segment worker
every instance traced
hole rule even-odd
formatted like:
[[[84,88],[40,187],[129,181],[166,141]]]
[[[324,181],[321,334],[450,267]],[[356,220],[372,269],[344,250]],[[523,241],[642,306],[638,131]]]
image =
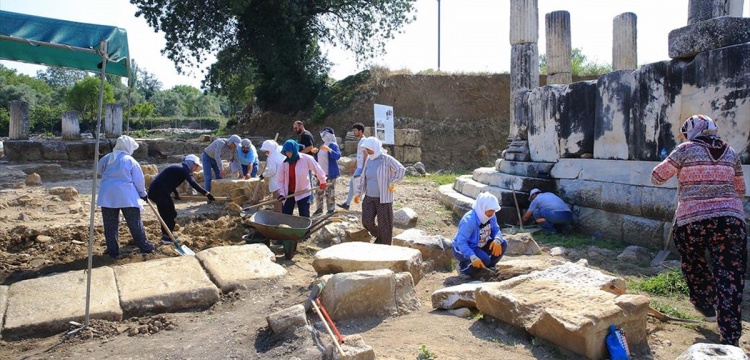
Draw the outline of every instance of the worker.
[[[195,190],[201,194],[206,196],[209,203],[215,200],[214,196],[209,192],[200,186],[193,178],[193,172],[198,171],[201,167],[200,161],[196,155],[191,154],[186,156],[181,164],[174,164],[169,166],[164,169],[157,175],[149,186],[148,195],[148,199],[152,200],[156,205],[160,216],[166,225],[170,232],[174,233],[175,225],[175,221],[177,214],[174,203],[169,194],[174,193],[174,198],[179,201],[179,193],[177,189],[185,180]],[[161,241],[164,244],[172,244],[173,242],[163,227]]]
[[[557,233],[568,234],[572,229],[572,224],[576,221],[576,217],[567,204],[555,194],[547,192],[545,193],[535,187],[530,192],[529,200],[531,201],[528,211],[522,216],[522,222],[526,223],[533,219],[540,225],[542,229],[549,233]]]
[[[119,255],[118,234],[121,211],[125,219],[134,243],[140,248],[141,253],[153,253],[153,245],[147,241],[145,232],[141,218],[142,207],[138,200],[146,198],[145,179],[140,165],[132,156],[133,152],[139,147],[138,143],[131,137],[124,135],[118,138],[112,153],[106,155],[98,161],[98,170],[102,177],[97,200],[97,205],[101,207],[107,253],[111,259],[116,259]]]
[[[239,173],[241,178],[247,179],[256,177],[258,170],[258,157],[257,150],[249,139],[242,139],[239,147],[236,152],[235,156],[230,161],[231,173]]]
[[[316,191],[317,210],[315,211],[314,215],[322,214],[324,203],[327,203],[327,213],[330,214],[335,211],[335,180],[339,177],[340,173],[337,161],[341,158],[341,153],[336,141],[334,130],[330,127],[326,127],[321,131],[320,135],[323,140],[323,144],[314,157],[318,162],[326,174],[329,185],[323,190]]]
[[[309,197],[311,196],[312,190],[307,174],[311,172],[315,174],[320,183],[319,189],[324,190],[327,186],[325,173],[312,156],[305,154],[299,152],[299,144],[294,140],[287,140],[282,147],[282,152],[286,158],[283,162],[279,169],[277,181],[280,186],[278,200],[284,202],[282,206],[282,213],[292,215],[296,203],[300,217],[310,217],[310,208]],[[297,194],[287,199],[287,195],[292,195]]]
[[[262,145],[260,150],[266,154],[266,166],[264,171],[260,176],[260,181],[267,179],[269,190],[274,198],[278,198],[280,186],[277,180],[277,175],[280,167],[286,157],[281,152],[282,147],[273,140],[265,140]],[[274,212],[282,212],[282,203],[277,201],[274,205]]]
[[[488,268],[493,269],[507,249],[507,241],[502,237],[495,214],[500,208],[497,198],[489,193],[483,192],[478,195],[471,209],[462,218],[459,223],[457,232],[453,240],[452,252],[459,264],[458,268],[461,278],[467,279],[477,274],[479,270]]]
[[[241,138],[235,134],[226,139],[220,138],[212,142],[203,152],[201,157],[204,168],[204,187],[209,193],[211,189],[212,173],[215,175],[216,179],[222,179],[225,175],[222,162],[222,156],[229,154],[234,155],[234,151],[241,145]]]
[[[348,210],[354,195],[354,191],[358,186],[366,154],[361,147],[362,143],[365,138],[364,133],[364,125],[361,123],[355,123],[352,127],[352,133],[358,140],[356,151],[356,168],[349,183],[349,190],[347,198],[343,203],[339,204],[339,207]]]
[[[393,228],[393,202],[396,183],[402,180],[405,174],[405,168],[401,163],[391,156],[383,153],[381,141],[374,137],[367,137],[362,144],[362,148],[368,154],[364,164],[361,178],[357,193],[353,201],[359,204],[360,198],[364,194],[362,201],[362,226],[369,231],[371,235],[375,237],[375,243],[391,245]],[[375,221],[377,216],[377,225]]]

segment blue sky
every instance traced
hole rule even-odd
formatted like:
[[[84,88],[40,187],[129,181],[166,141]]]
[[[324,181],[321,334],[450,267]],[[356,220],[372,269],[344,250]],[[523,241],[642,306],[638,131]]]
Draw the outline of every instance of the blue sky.
[[[583,50],[588,57],[604,63],[611,63],[612,45],[612,19],[623,12],[634,12],[638,17],[638,64],[667,60],[667,38],[669,31],[687,25],[687,0],[539,0],[540,29],[539,52],[545,53],[544,15],[552,11],[567,10],[571,15],[572,45]],[[441,70],[452,72],[509,72],[510,53],[509,32],[509,0],[441,0]],[[198,70],[195,76],[177,74],[173,63],[160,53],[165,43],[163,34],[154,32],[143,19],[134,17],[136,7],[125,0],[1,0],[0,10],[10,11],[74,21],[118,26],[127,29],[131,56],[139,65],[156,74],[167,88],[183,84],[199,87],[202,79]],[[384,66],[394,70],[405,69],[415,72],[427,69],[437,69],[437,0],[417,0],[417,20],[403,29],[402,33],[388,43],[385,54],[367,64],[356,64],[352,56],[336,48],[326,46],[329,57],[335,64],[330,73],[332,77],[340,79],[372,64]],[[4,61],[2,63],[30,75],[45,67]],[[743,11],[745,17],[750,16],[750,1],[746,1]]]

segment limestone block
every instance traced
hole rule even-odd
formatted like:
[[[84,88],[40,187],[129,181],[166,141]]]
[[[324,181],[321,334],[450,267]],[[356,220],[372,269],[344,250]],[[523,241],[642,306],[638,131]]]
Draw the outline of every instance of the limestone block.
[[[389,269],[395,272],[411,272],[414,282],[418,283],[421,278],[420,270],[422,266],[422,258],[419,250],[396,246],[356,242],[350,242],[335,245],[317,252],[314,257],[313,266],[318,275],[345,272],[382,269]]]
[[[87,276],[84,271],[71,271],[45,277],[22,281],[12,284],[8,290],[8,302],[2,334],[4,339],[15,339],[31,335],[40,336],[56,333],[70,328],[69,321],[83,322]],[[106,267],[93,268],[91,275],[91,287],[90,318],[114,321],[121,321],[123,314],[119,301],[117,287],[112,268]]]
[[[0,286],[0,329],[4,328],[3,327],[3,319],[5,318],[5,314],[8,302],[8,298],[9,286],[3,286]]]
[[[393,237],[393,245],[401,246],[419,250],[422,258],[426,265],[426,269],[445,270],[450,268],[453,257],[451,248],[452,246],[452,240],[446,238],[440,235],[429,235],[423,231],[418,229],[409,229]]]
[[[438,197],[441,204],[451,210],[455,214],[460,217],[470,210],[473,204],[474,199],[464,195],[454,190],[452,184],[447,184],[439,187],[438,190]]]
[[[103,125],[106,138],[116,138],[122,135],[123,124],[122,120],[123,112],[123,108],[121,104],[105,104],[104,112],[105,117]]]
[[[211,193],[215,196],[228,196],[233,197],[238,194],[243,195],[252,195],[256,186],[262,186],[258,191],[259,194],[263,194],[263,188],[267,189],[260,180],[256,178],[246,180],[242,179],[217,179],[212,180],[212,184]]]
[[[513,45],[527,43],[536,43],[538,40],[538,0],[511,0],[510,5],[510,44]]]
[[[134,152],[132,155],[136,160],[143,160],[149,157],[149,147],[148,143],[142,140],[139,141],[137,141],[137,142],[139,146]]]
[[[30,119],[29,116],[30,112],[29,103],[22,100],[13,100],[8,102],[8,106],[10,118],[8,128],[9,126],[9,140],[29,140]]]
[[[654,249],[662,247],[663,241],[664,222],[632,215],[624,215],[622,227],[623,234],[623,238],[628,239],[628,243]]]
[[[612,67],[614,71],[623,70],[634,70],[638,67],[637,58],[637,15],[631,12],[625,12],[613,18],[613,54]]]
[[[566,85],[550,85],[533,89],[528,97],[531,120],[528,131],[529,148],[532,161],[555,162],[560,158],[559,118],[559,114],[561,110],[561,100],[567,90]]]
[[[729,345],[714,344],[706,343],[697,343],[692,345],[676,358],[676,360],[702,360],[706,359],[717,360],[745,360],[750,359],[741,348]]]
[[[690,58],[702,52],[750,42],[750,18],[734,17],[719,17],[700,22],[673,30],[669,33],[668,40],[668,53],[671,58]]]
[[[560,103],[558,125],[559,149],[561,158],[580,157],[584,154],[594,152],[594,137],[595,125],[594,121],[596,109],[596,92],[597,90],[595,81],[580,81],[568,85],[562,97],[558,100]]]
[[[62,140],[75,140],[80,139],[80,125],[77,111],[73,110],[62,114],[61,120]]]
[[[42,153],[42,158],[45,160],[68,160],[68,157],[65,143],[61,141],[41,141],[42,147],[41,151]]]
[[[507,241],[508,245],[504,255],[537,255],[541,254],[541,249],[530,234],[526,233],[520,233],[516,234],[503,234],[503,238]]]
[[[539,87],[539,72],[538,47],[536,42],[530,43],[512,44],[511,49],[511,92],[522,89],[534,89]]]
[[[540,271],[532,272],[526,275],[516,277],[511,281],[522,282],[532,279],[538,279],[548,281],[554,281],[564,283],[581,288],[593,288],[607,291],[611,291],[611,286],[615,286],[623,290],[627,288],[625,281],[621,278],[605,274],[595,269],[573,263],[567,262],[563,264],[550,267]]]
[[[610,212],[640,216],[641,214],[641,193],[642,187],[624,184],[611,183],[606,185],[606,183],[602,185],[601,200],[601,206],[599,209]]]
[[[598,234],[603,238],[609,240],[622,240],[622,223],[623,225],[625,215],[581,206],[577,225],[583,234]]]
[[[418,214],[413,209],[409,208],[401,208],[394,213],[393,222],[394,225],[401,228],[408,228],[416,226],[418,219]]]
[[[528,127],[532,120],[531,115],[532,117],[530,106],[528,99],[532,91],[526,88],[521,89],[513,91],[511,91],[510,112],[510,123],[509,138],[515,140],[528,140]],[[519,161],[528,161],[531,159],[513,159]],[[528,149],[528,144],[525,145]]]
[[[72,161],[76,161],[89,160],[88,150],[89,146],[86,142],[66,142],[66,147],[68,156],[68,160]]]
[[[326,346],[326,358],[334,360],[375,360],[376,358],[375,353],[373,348],[365,343],[361,335],[357,334],[353,335],[343,335],[344,342],[341,346],[345,356],[342,358],[332,342],[328,343]]]
[[[617,259],[623,262],[634,264],[642,264],[650,262],[652,258],[652,254],[645,248],[638,246],[632,245],[625,248],[621,254],[617,255]]]
[[[598,209],[602,208],[602,198],[603,189],[606,183],[597,181],[575,180],[561,179],[559,182],[559,189],[558,196],[569,204],[575,204],[581,206]]]
[[[265,317],[270,329],[276,334],[281,334],[289,330],[293,330],[299,327],[307,325],[307,318],[305,309],[303,304],[299,304],[277,311]]]
[[[205,149],[210,144],[191,142],[186,142],[184,145],[184,155],[193,154],[194,154],[200,158],[202,154]],[[260,146],[256,146],[256,150],[260,148]]]
[[[505,280],[528,274],[537,271],[545,270],[551,267],[566,264],[565,260],[552,258],[544,259],[522,257],[518,258],[504,259],[497,264],[496,267],[500,275],[500,279]]]
[[[653,169],[659,162],[653,161],[630,161],[587,159],[561,159],[553,168],[551,173],[553,178],[558,179],[576,179],[598,181],[608,183],[615,183],[646,187],[655,187],[650,180],[651,173]],[[672,178],[658,188],[676,188],[676,179]]]
[[[624,70],[613,72],[600,76],[597,83],[597,93],[595,114],[594,159],[628,159],[628,130],[630,126],[630,110],[632,106],[631,94],[634,82],[633,71]]]
[[[480,183],[521,192],[529,192],[531,189],[538,188],[543,191],[553,191],[555,187],[554,182],[549,179],[512,175],[499,172],[493,168],[488,167],[486,168],[477,168],[472,173],[472,179]]]
[[[510,161],[511,160],[497,159],[495,169],[499,172],[514,175],[533,177],[548,178],[553,167],[557,163],[532,162]]]
[[[395,146],[395,153],[394,157],[402,163],[414,163],[419,162],[422,160],[421,156],[422,152],[420,147],[406,146]]]
[[[356,158],[351,158],[346,156],[342,156],[337,162],[339,166],[340,171],[342,175],[352,175],[357,167],[357,163]]]
[[[7,159],[11,161],[26,162],[42,160],[42,145],[40,142],[25,140],[4,140],[4,152]]]
[[[647,340],[647,318],[649,298],[638,295],[624,295],[618,296],[595,288],[558,281],[536,279],[519,282],[515,279],[498,283],[486,283],[476,291],[477,308],[483,313],[504,322],[524,329],[532,335],[547,340],[573,352],[591,359],[604,359],[609,357],[604,340],[610,325],[622,327],[628,337],[630,348],[644,345]]]
[[[548,74],[546,78],[546,85],[563,84],[568,84],[572,83],[572,74],[569,72],[561,72],[553,74]]]
[[[723,5],[723,0],[719,1],[715,0],[688,0],[688,24],[690,25],[709,20],[713,18],[726,15],[726,9]]]
[[[204,309],[209,307],[219,300],[220,291],[211,281],[203,270],[198,260],[192,256],[181,256],[128,264],[114,267],[120,299],[120,303],[126,316],[138,316],[149,314],[168,312],[175,312],[192,309]],[[144,275],[148,273],[148,281],[144,281]]]
[[[49,194],[58,196],[64,201],[70,201],[75,200],[78,196],[78,192],[76,188],[72,187],[53,187],[48,189]]]
[[[358,144],[359,140],[346,140],[344,143],[343,155],[349,155],[356,154]]]
[[[432,306],[435,309],[446,309],[444,310],[463,308],[476,308],[475,293],[476,289],[484,283],[475,280],[474,282],[466,283],[437,290],[433,292],[431,296]]]
[[[275,255],[265,244],[249,244],[239,246],[225,246],[215,247],[198,252],[196,256],[214,283],[225,293],[241,289],[246,289],[252,284],[258,281],[277,280],[288,273],[281,265],[275,263]]]
[[[157,175],[159,171],[157,166],[153,164],[141,164],[141,169],[144,175]]]
[[[172,155],[180,155],[185,153],[186,141],[179,141],[160,139],[154,139],[152,140],[145,140],[145,142],[149,144],[148,146],[149,156],[154,157],[166,157]],[[201,153],[198,153],[199,158]]]
[[[320,230],[314,233],[313,237],[313,241],[319,244],[328,245],[337,244],[345,242],[365,242],[369,243],[372,239],[372,237],[367,230],[362,227],[360,223],[344,221],[345,222],[331,223],[326,225]]]
[[[419,310],[421,306],[421,301],[417,295],[413,279],[410,273],[406,272],[394,273],[395,289],[395,301],[399,316]]]
[[[421,131],[416,129],[394,129],[394,138],[395,146],[402,146],[421,147],[421,137],[422,139]]]
[[[571,38],[570,13],[566,11],[554,11],[545,15],[546,43],[547,70],[549,74],[556,75],[554,74],[564,73],[568,74],[567,79],[570,79],[571,67]],[[562,82],[549,82],[549,75],[547,85],[554,84],[564,84],[569,83],[572,81]]]
[[[38,174],[34,173],[32,173],[27,176],[24,182],[26,186],[42,186],[43,184],[41,178]]]
[[[334,275],[328,280],[320,296],[320,300],[328,313],[333,320],[343,320],[363,317],[382,316],[393,316],[398,314],[395,295],[395,279],[393,271],[385,269],[339,273]]]

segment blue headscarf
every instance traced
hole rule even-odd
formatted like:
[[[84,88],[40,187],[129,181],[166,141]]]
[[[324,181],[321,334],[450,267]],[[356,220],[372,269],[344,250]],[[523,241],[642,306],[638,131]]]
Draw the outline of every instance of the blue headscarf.
[[[291,152],[292,156],[284,160],[284,162],[288,162],[290,164],[295,164],[299,159],[299,144],[294,140],[287,140],[283,145],[281,151],[282,155],[286,156],[286,152]]]

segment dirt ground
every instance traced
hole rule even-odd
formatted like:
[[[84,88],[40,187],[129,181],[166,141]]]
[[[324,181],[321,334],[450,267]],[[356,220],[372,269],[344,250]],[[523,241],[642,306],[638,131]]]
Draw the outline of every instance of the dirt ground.
[[[285,260],[280,247],[272,246],[278,261],[290,273],[277,282],[258,283],[253,288],[226,295],[209,310],[159,315],[137,319],[127,319],[120,323],[93,321],[91,330],[70,336],[64,334],[9,342],[0,341],[0,358],[47,359],[111,358],[126,359],[210,359],[217,358],[258,359],[321,358],[320,352],[314,350],[326,336],[315,316],[317,339],[304,330],[281,338],[267,330],[265,316],[277,310],[303,302],[309,294],[308,286],[317,275],[311,266],[314,253],[321,245],[303,242],[293,260]],[[479,314],[467,319],[431,309],[430,295],[436,289],[461,283],[455,272],[431,272],[415,287],[423,305],[420,310],[408,315],[394,318],[369,318],[337,322],[342,334],[360,334],[374,350],[378,359],[413,359],[419,357],[421,346],[440,359],[576,359],[580,357],[531,336],[524,331]],[[9,285],[22,280],[58,272],[86,268],[91,180],[45,183],[43,187],[6,188],[0,191],[0,284]],[[196,252],[210,247],[243,243],[242,236],[249,230],[238,215],[230,213],[225,204],[181,201],[178,205],[178,237]],[[648,347],[633,350],[635,359],[673,359],[695,342],[718,342],[716,324],[687,325],[676,323],[662,323],[649,318]],[[396,209],[405,206],[413,208],[420,215],[418,229],[452,238],[457,220],[437,201],[437,183],[419,178],[407,178],[396,190]],[[123,258],[113,262],[104,255],[104,243],[100,218],[98,212],[94,251],[94,266],[115,265],[177,255],[168,246],[160,246],[154,254],[144,255],[128,244],[130,236],[123,222],[120,232]],[[658,269],[620,262],[614,257],[589,259],[591,266],[628,279],[655,274]],[[82,194],[71,201],[49,193],[46,189],[54,186],[76,186]],[[159,228],[154,216],[145,209],[144,218],[148,238],[155,242],[159,237]],[[750,310],[744,305],[742,347],[748,346]],[[691,312],[687,300],[661,300],[687,312]],[[337,200],[344,199],[348,177],[338,180]],[[360,208],[355,204],[349,213],[358,217]]]

